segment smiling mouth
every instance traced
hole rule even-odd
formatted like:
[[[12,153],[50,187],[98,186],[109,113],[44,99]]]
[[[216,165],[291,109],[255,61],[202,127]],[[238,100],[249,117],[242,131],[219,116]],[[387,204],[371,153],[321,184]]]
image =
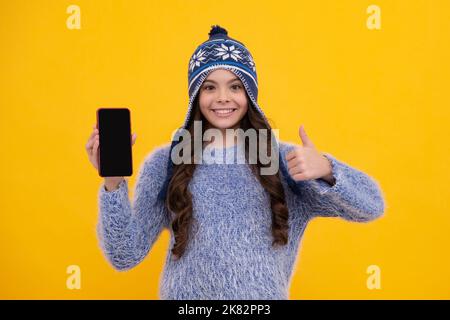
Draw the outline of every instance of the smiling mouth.
[[[221,117],[225,117],[229,116],[234,113],[237,109],[235,108],[232,108],[228,109],[221,109],[211,110],[216,116]]]

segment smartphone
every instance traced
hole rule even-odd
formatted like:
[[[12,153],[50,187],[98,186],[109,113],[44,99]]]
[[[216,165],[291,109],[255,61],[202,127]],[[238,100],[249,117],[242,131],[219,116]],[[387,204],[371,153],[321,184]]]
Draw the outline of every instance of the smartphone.
[[[97,128],[99,132],[98,172],[101,177],[131,176],[133,172],[132,163],[132,147],[131,124],[130,110],[127,108],[99,108],[97,111]]]

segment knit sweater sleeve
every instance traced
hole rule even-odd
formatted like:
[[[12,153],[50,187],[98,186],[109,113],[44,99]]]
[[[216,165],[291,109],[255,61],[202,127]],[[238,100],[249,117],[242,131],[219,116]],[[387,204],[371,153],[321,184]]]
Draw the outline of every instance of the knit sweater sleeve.
[[[295,192],[298,200],[301,202],[310,218],[319,216],[322,217],[340,217],[346,220],[358,222],[367,222],[375,219],[383,215],[385,208],[385,203],[382,191],[377,181],[365,173],[337,159],[332,155],[328,153],[322,153],[330,162],[335,183],[331,185],[326,181],[322,179],[317,179],[301,181],[295,181],[291,178],[295,187]]]
[[[120,183],[119,188],[112,191],[107,191],[103,182],[99,192],[99,217],[97,227],[97,233],[101,248],[106,258],[115,269],[121,271],[129,270],[141,262],[147,255],[163,229],[168,227],[168,214],[163,202],[156,199],[165,177],[168,154],[168,147],[159,147],[148,156],[140,168],[135,187],[132,204],[130,203],[128,193],[128,181],[124,180]]]

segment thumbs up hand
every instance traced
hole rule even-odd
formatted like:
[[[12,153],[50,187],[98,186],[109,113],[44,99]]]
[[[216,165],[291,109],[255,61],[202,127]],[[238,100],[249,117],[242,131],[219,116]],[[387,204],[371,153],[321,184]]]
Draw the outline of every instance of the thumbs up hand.
[[[312,141],[311,141],[302,125],[299,129],[299,136],[304,146],[297,146],[292,150],[286,154],[286,158],[288,165],[288,171],[292,178],[296,181],[311,180],[321,178],[325,180],[331,184],[335,183],[332,173],[332,168],[328,159],[317,151]]]

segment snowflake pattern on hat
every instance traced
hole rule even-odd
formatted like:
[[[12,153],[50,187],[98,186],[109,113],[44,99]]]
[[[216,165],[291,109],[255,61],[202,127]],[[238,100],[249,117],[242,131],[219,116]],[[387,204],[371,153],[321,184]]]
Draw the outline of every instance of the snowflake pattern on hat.
[[[198,47],[196,52],[192,56],[189,62],[188,73],[188,78],[191,79],[191,75],[196,74],[198,69],[203,69],[207,65],[211,65],[212,63],[225,62],[230,62],[240,66],[247,70],[248,72],[252,73],[254,78],[256,78],[256,67],[253,58],[248,50],[243,45],[238,42],[228,38],[229,39],[224,39],[209,41]]]
[[[203,56],[205,53],[206,52],[202,49],[201,48],[198,52],[193,55],[190,61],[190,65],[189,67],[190,71],[193,71],[194,68],[199,66],[201,65],[199,64],[207,58]]]
[[[249,52],[248,57],[248,62],[254,72],[256,72],[256,68],[255,63],[253,59],[253,58]]]
[[[234,45],[232,45],[229,47],[228,47],[223,44],[221,44],[221,47],[216,49],[217,53],[216,52],[215,56],[221,56],[223,60],[224,60],[230,57],[236,61],[238,61],[238,59],[241,59],[242,61],[242,57],[239,55],[241,52],[242,51],[236,50]]]

